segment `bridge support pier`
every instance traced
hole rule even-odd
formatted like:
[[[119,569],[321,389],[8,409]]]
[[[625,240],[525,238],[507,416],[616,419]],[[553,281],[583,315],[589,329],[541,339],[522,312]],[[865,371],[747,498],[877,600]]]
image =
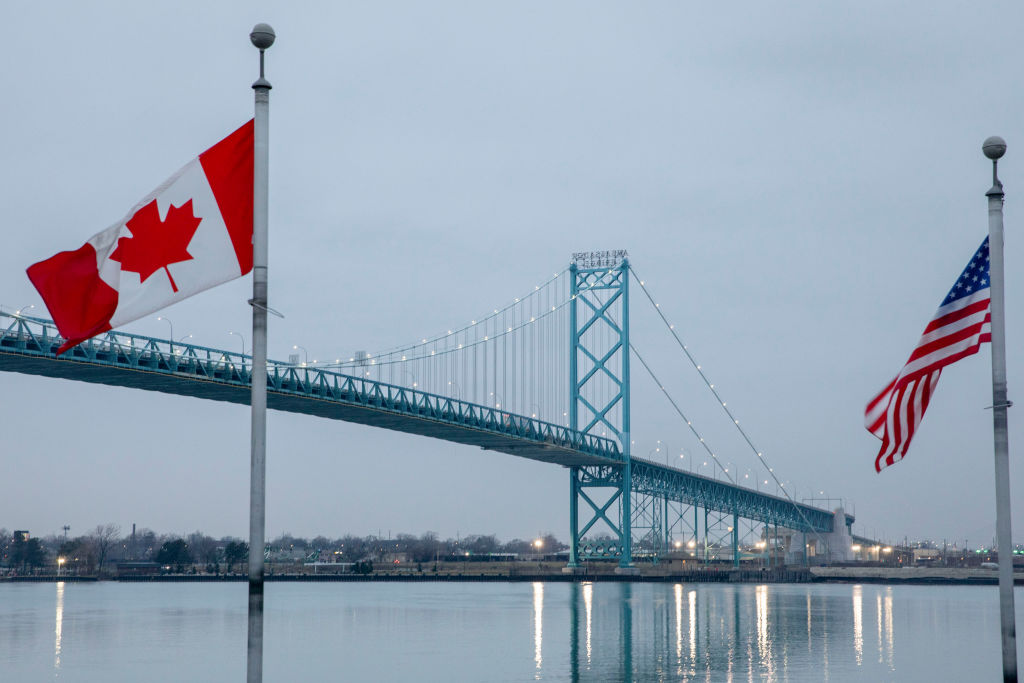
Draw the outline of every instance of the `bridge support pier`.
[[[620,569],[627,569],[633,567],[632,556],[632,531],[631,476],[631,465],[628,459],[622,468],[620,496],[620,512],[621,546],[622,552],[619,564]]]
[[[737,569],[740,565],[739,536],[739,517],[737,513],[733,513],[732,538],[733,560],[733,567]]]
[[[570,471],[570,543],[568,567],[573,569],[579,567],[579,533],[578,518],[579,488],[579,468],[573,466]]]

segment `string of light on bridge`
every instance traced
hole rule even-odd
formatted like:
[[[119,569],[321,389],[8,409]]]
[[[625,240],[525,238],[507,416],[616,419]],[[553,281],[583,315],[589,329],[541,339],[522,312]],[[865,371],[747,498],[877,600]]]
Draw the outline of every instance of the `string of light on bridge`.
[[[807,524],[809,528],[813,528],[800,506],[786,489],[783,483],[778,477],[762,451],[757,448],[748,434],[741,426],[738,419],[729,408],[716,388],[677,333],[674,324],[670,323],[661,308],[649,291],[644,281],[630,264],[629,270],[652,306],[686,357],[697,372],[733,425],[772,479],[773,479],[785,498],[792,503]],[[658,381],[659,386],[665,391],[664,386]],[[646,362],[640,361],[647,367]]]

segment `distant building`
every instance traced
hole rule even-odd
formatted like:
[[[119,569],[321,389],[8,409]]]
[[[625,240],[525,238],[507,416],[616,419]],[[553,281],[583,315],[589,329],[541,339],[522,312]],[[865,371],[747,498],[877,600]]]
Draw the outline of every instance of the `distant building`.
[[[30,534],[28,530],[15,530],[13,533],[13,540],[16,542],[26,542],[30,539]]]

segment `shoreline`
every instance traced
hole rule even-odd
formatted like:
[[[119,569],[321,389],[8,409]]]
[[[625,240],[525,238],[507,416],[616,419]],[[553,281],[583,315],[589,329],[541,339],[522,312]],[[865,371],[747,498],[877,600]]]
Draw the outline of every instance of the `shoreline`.
[[[736,583],[753,584],[776,583],[857,583],[907,585],[963,585],[998,586],[998,575],[992,570],[946,568],[814,567],[776,570],[719,569],[678,572],[654,572],[638,570],[631,572],[546,571],[536,572],[448,572],[444,573],[378,572],[367,574],[350,574],[277,573],[265,575],[265,582],[400,582],[488,582],[492,583],[537,582],[567,583],[574,582],[692,583]],[[103,581],[130,583],[222,582],[247,582],[246,574],[161,574],[157,575],[129,575],[109,577],[87,576],[59,576],[54,575],[1,577],[0,585],[7,583],[75,582],[88,583]],[[1024,586],[1024,573],[1016,573],[1014,584]]]

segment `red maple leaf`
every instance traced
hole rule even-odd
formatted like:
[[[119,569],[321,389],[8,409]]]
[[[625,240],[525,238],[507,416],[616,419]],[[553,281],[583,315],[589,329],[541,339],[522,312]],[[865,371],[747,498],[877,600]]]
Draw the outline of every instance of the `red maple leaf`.
[[[139,273],[141,283],[162,267],[167,273],[173,292],[179,291],[168,269],[168,265],[193,259],[186,249],[202,219],[194,216],[191,199],[180,207],[170,206],[165,221],[160,219],[156,199],[139,209],[125,224],[132,234],[132,237],[120,237],[116,248],[109,258],[120,262],[122,270]]]

